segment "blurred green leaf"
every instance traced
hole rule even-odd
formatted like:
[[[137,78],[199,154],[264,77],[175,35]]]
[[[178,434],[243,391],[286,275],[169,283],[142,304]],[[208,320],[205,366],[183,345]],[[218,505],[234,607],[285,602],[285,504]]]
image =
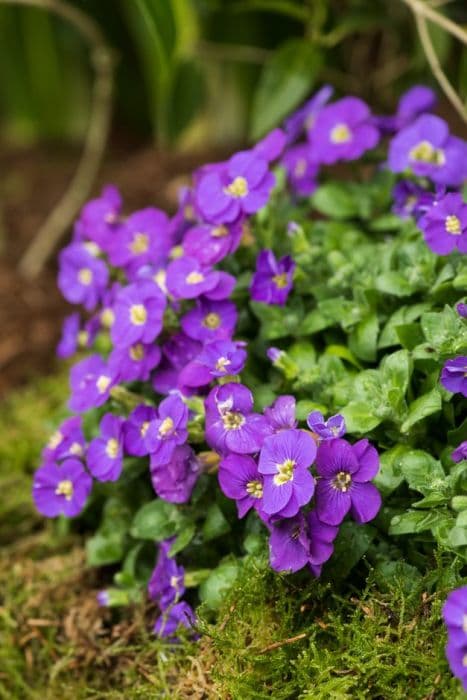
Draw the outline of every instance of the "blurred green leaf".
[[[171,537],[181,532],[187,526],[187,521],[176,505],[159,499],[158,499],[144,505],[136,514],[133,520],[130,532],[136,538],[154,540],[158,542]]]

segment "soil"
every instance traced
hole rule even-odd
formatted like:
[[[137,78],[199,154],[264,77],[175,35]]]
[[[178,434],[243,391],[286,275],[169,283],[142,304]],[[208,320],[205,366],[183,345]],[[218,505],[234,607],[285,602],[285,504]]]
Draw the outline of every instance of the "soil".
[[[77,164],[80,154],[78,149],[55,146],[23,150],[0,148],[0,329],[0,398],[11,389],[26,382],[33,376],[51,371],[55,364],[55,348],[59,338],[62,320],[72,308],[61,298],[56,285],[56,261],[54,256],[38,278],[32,282],[25,281],[17,271],[18,262],[43,221],[64,192]],[[120,188],[125,202],[125,210],[129,212],[140,207],[154,205],[173,212],[176,207],[176,194],[179,185],[188,180],[193,169],[199,165],[225,156],[225,152],[170,154],[158,152],[154,148],[112,143],[92,191],[94,197],[105,183],[114,183]],[[64,235],[61,246],[68,240],[69,232]]]

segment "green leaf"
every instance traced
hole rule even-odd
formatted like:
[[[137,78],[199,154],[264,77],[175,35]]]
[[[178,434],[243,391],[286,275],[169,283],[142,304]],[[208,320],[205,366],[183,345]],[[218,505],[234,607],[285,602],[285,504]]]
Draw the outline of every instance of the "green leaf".
[[[455,526],[450,532],[448,540],[450,545],[454,547],[461,547],[467,545],[467,527],[461,527]]]
[[[414,291],[411,285],[405,277],[401,273],[394,271],[389,271],[383,273],[376,278],[376,288],[383,293],[399,297],[410,296]]]
[[[347,219],[356,217],[359,212],[359,204],[354,192],[352,192],[348,185],[344,183],[337,183],[331,182],[318,187],[313,195],[312,200],[313,205],[319,212],[335,219]]]
[[[436,511],[419,511],[409,510],[403,514],[394,516],[392,519],[389,531],[389,535],[401,535],[419,533],[428,530],[440,523],[444,520],[444,516]]]
[[[400,459],[411,449],[407,446],[403,445],[396,445],[396,446],[380,455],[380,467],[379,471],[374,479],[374,483],[381,492],[383,496],[389,496],[402,482],[404,477],[401,473],[400,466]]]
[[[407,350],[401,350],[384,357],[380,366],[380,371],[383,383],[392,388],[397,389],[401,396],[405,396],[409,383],[412,369],[411,365],[410,356]]]
[[[429,454],[421,450],[412,450],[401,456],[399,463],[400,472],[404,477],[408,483],[409,487],[425,495],[435,492],[443,492],[445,487],[445,482],[446,476],[440,463]]]
[[[382,419],[373,414],[368,404],[362,402],[354,401],[345,406],[340,412],[344,417],[348,433],[364,434],[378,426],[381,422]]]
[[[132,536],[136,538],[154,540],[158,542],[178,534],[185,527],[187,522],[177,506],[160,499],[158,499],[144,505],[135,515],[130,531]]]
[[[414,425],[428,416],[438,412],[441,410],[442,406],[441,396],[438,388],[436,386],[434,389],[418,398],[409,405],[408,415],[401,427],[401,431],[405,433],[409,432],[410,428]]]
[[[121,561],[125,553],[124,540],[122,533],[118,531],[104,533],[98,532],[87,541],[86,546],[86,558],[89,566],[102,566],[116,563]]]
[[[352,332],[349,337],[349,348],[359,359],[371,362],[376,359],[377,340],[379,323],[376,312],[372,312],[360,321]]]
[[[367,551],[377,532],[374,527],[367,525],[359,525],[350,521],[346,521],[341,526],[335,543],[333,556],[331,562],[325,566],[324,575],[325,579],[333,581],[344,579]]]
[[[444,355],[453,353],[456,346],[456,342],[465,331],[463,324],[458,314],[453,308],[446,306],[442,312],[437,313],[431,312],[423,314],[421,321],[422,330],[429,345],[440,354]]]
[[[396,333],[401,345],[408,350],[411,350],[424,341],[424,337],[419,323],[409,323],[395,326],[395,333]]]
[[[214,503],[208,509],[205,521],[202,528],[202,532],[204,540],[207,541],[217,538],[230,531],[230,526],[218,504]]]
[[[210,574],[201,584],[199,588],[199,594],[200,600],[206,604],[210,608],[214,610],[218,609],[226,595],[233,585],[238,575],[239,569],[239,564],[237,560],[230,558],[222,563],[215,569]]]
[[[196,525],[192,522],[188,522],[186,526],[181,530],[172,544],[169,551],[169,555],[171,558],[187,547],[193,538],[196,532]]]
[[[280,123],[307,95],[313,86],[322,63],[321,54],[309,40],[298,39],[292,39],[281,45],[264,67],[253,101],[250,133],[252,140],[256,140]]]
[[[296,335],[301,324],[302,316],[298,308],[271,306],[258,302],[249,302],[254,314],[260,322],[261,326],[261,335],[266,340],[272,340],[277,339],[291,335]]]

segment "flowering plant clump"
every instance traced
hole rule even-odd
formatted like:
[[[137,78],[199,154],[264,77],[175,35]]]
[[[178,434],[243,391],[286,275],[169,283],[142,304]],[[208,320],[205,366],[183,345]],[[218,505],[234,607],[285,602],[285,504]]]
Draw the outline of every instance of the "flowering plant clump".
[[[196,596],[214,610],[235,579],[245,556],[268,549],[271,568],[290,574],[306,567],[310,575],[340,580],[365,556],[375,567],[387,567],[402,558],[409,569],[430,567],[435,543],[453,557],[467,558],[466,421],[461,422],[466,385],[467,208],[460,188],[467,177],[467,144],[451,134],[445,121],[430,113],[437,101],[429,88],[417,87],[404,94],[394,116],[375,116],[361,99],[347,97],[331,102],[332,90],[327,86],[253,148],[195,171],[191,184],[180,192],[180,209],[171,217],[152,207],[125,216],[119,192],[110,186],[83,208],[70,243],[60,255],[59,287],[67,300],[84,306],[85,316],[74,313],[65,322],[58,353],[63,357],[86,350],[71,371],[71,416],[52,436],[34,480],[33,493],[38,510],[46,516],[82,514],[96,531],[87,544],[90,565],[121,564],[114,586],[100,593],[100,601],[111,606],[134,600],[146,586],[161,610],[154,631],[175,638],[180,625],[192,628]],[[338,163],[341,180],[336,180],[331,166]]]

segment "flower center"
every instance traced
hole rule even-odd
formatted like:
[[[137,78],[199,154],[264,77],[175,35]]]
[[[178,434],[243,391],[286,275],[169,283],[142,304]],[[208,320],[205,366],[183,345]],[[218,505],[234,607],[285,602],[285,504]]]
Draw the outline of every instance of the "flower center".
[[[130,347],[129,351],[129,355],[132,360],[136,362],[136,361],[140,361],[144,358],[145,354],[144,346],[140,343]]]
[[[69,449],[70,454],[78,456],[81,456],[83,453],[83,448],[81,444],[77,442],[73,442]]]
[[[247,180],[241,176],[237,176],[228,186],[224,188],[224,192],[236,198],[242,198],[248,195],[249,192]]]
[[[226,372],[227,367],[231,364],[231,362],[228,358],[224,357],[220,357],[217,361],[215,367],[217,371],[222,372]]]
[[[149,421],[145,421],[141,424],[140,431],[140,435],[144,438],[146,434],[149,427],[150,423]]]
[[[275,485],[282,485],[293,479],[294,468],[296,464],[295,460],[290,459],[286,459],[284,462],[277,464],[277,473],[274,477],[273,482],[274,480]]]
[[[333,487],[339,490],[344,493],[348,491],[352,481],[351,476],[348,472],[341,471],[335,477],[332,482]]]
[[[166,417],[162,422],[160,426],[158,431],[160,436],[164,437],[173,432],[174,426],[175,425],[173,419],[170,417]]]
[[[186,283],[191,285],[198,284],[204,281],[204,275],[200,272],[196,271],[192,271],[186,278]]]
[[[98,257],[101,251],[98,245],[95,243],[91,241],[86,241],[83,245],[87,252],[88,252],[94,257]]]
[[[149,238],[147,234],[138,232],[135,233],[131,242],[129,246],[131,252],[136,255],[144,253],[148,251],[149,247]]]
[[[246,490],[249,495],[256,499],[262,498],[263,494],[263,484],[259,481],[253,480],[246,483]]]
[[[245,422],[245,417],[239,412],[231,411],[227,411],[222,417],[222,421],[224,426],[226,430],[235,430],[240,428]]]
[[[467,654],[465,654],[462,659],[462,663],[463,667],[467,667]]]
[[[119,444],[116,438],[110,438],[107,442],[106,444],[105,451],[108,457],[112,459],[113,459],[117,458],[119,451]]]
[[[293,171],[295,176],[299,178],[304,176],[306,172],[307,166],[307,161],[303,158],[299,158],[296,163]]]
[[[51,449],[55,449],[61,443],[63,439],[63,434],[59,431],[55,431],[51,436],[48,442],[48,448]]]
[[[195,212],[193,207],[190,203],[184,206],[183,212],[184,218],[189,221],[191,221],[195,220]]]
[[[330,139],[332,143],[337,144],[345,143],[349,142],[352,138],[352,133],[349,128],[345,123],[340,123],[333,127],[330,133]]]
[[[282,289],[286,287],[287,287],[288,284],[287,273],[283,273],[277,274],[272,277],[272,280],[278,289]]]
[[[218,313],[211,312],[206,315],[203,320],[203,326],[209,329],[213,330],[218,328],[221,324],[221,319]]]
[[[104,394],[109,386],[111,382],[111,378],[105,375],[100,375],[97,380],[96,382],[96,386],[99,392],[99,393]]]
[[[114,312],[109,308],[104,308],[100,316],[101,323],[104,327],[109,328],[113,325],[115,318]]]
[[[461,222],[459,218],[455,215],[448,215],[445,220],[445,228],[448,233],[455,235],[460,235],[462,232]]]
[[[221,238],[227,236],[229,232],[228,228],[225,226],[221,225],[214,227],[211,231],[211,236],[215,238]]]
[[[463,617],[462,624],[462,628],[465,633],[467,633],[467,614],[464,614]]]
[[[171,576],[170,579],[170,587],[176,590],[179,588],[182,582],[182,576]]]
[[[55,490],[55,495],[63,495],[67,501],[70,501],[73,495],[74,491],[73,484],[71,480],[64,480],[59,482]]]
[[[93,274],[91,269],[87,268],[81,268],[78,273],[78,279],[80,283],[88,287],[91,283],[93,278]]]
[[[434,148],[430,142],[424,140],[415,145],[409,152],[409,159],[419,162],[437,165],[443,165],[445,162],[445,158],[443,150]]]
[[[166,286],[166,273],[164,269],[160,269],[153,277],[154,282],[155,282],[164,293],[165,294],[167,293]]]
[[[144,325],[147,319],[147,312],[145,306],[142,304],[135,304],[130,307],[130,319],[133,324],[139,326]]]
[[[79,332],[77,336],[77,340],[80,347],[86,347],[89,341],[89,334],[87,331],[83,330]]]
[[[171,260],[177,259],[183,257],[184,251],[183,252],[183,247],[180,245],[175,245],[170,251],[169,256]]]

